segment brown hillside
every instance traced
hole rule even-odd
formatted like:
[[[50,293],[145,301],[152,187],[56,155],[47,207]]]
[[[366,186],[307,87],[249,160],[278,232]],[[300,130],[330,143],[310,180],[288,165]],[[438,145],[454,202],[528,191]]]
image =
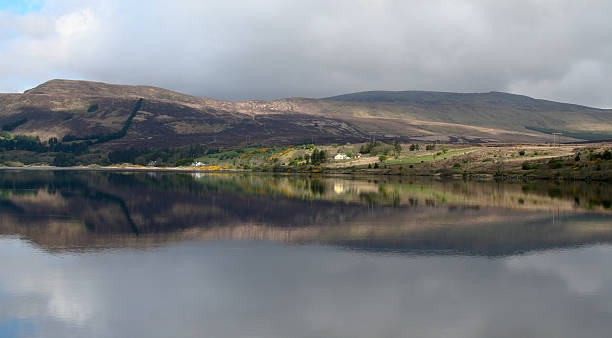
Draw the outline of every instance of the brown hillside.
[[[235,145],[243,141],[286,144],[315,142],[320,143],[363,141],[372,137],[399,138],[405,142],[433,140],[479,142],[495,141],[514,142],[548,142],[553,138],[546,132],[558,130],[566,132],[566,141],[612,137],[612,111],[534,99],[522,96],[502,93],[465,94],[426,92],[365,92],[324,99],[306,99],[296,98],[271,101],[257,101],[231,102],[191,96],[156,87],[117,85],[96,82],[65,80],[52,80],[21,94],[0,94],[0,125],[4,126],[26,121],[9,131],[14,134],[37,135],[43,140],[53,137],[61,138],[68,134],[80,137],[116,132],[122,128],[139,98],[144,99],[128,130],[126,136],[98,146],[111,148],[128,146],[139,147],[176,146],[198,143],[206,144]],[[530,127],[545,128],[537,131]]]

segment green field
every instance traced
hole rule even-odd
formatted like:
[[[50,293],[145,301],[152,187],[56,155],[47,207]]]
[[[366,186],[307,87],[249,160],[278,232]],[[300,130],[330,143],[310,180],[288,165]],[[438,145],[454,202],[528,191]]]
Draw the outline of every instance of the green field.
[[[430,161],[434,160],[445,159],[455,156],[468,153],[473,151],[476,149],[468,148],[467,149],[463,149],[451,151],[446,152],[439,155],[433,154],[426,155],[422,156],[405,158],[399,159],[388,160],[384,161],[384,164],[411,164]]]

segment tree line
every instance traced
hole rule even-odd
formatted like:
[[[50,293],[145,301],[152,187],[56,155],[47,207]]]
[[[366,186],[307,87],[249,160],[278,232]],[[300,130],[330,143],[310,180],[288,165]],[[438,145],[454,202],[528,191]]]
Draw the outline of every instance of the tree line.
[[[65,135],[60,142],[55,136],[46,141],[41,141],[38,136],[16,135],[11,135],[8,131],[12,130],[23,123],[27,122],[27,117],[3,126],[4,131],[0,138],[0,151],[20,150],[38,152],[36,153],[53,152],[68,153],[74,155],[81,155],[87,153],[91,145],[98,144],[121,138],[125,136],[136,114],[140,110],[143,100],[142,98],[138,100],[120,131],[104,134],[100,134],[84,136]],[[59,160],[63,163],[66,156],[62,155]],[[83,142],[74,142],[76,141],[85,141]]]

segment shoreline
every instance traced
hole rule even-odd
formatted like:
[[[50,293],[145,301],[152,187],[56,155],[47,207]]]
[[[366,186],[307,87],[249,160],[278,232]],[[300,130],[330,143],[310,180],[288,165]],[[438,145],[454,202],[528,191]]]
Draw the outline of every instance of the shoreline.
[[[53,171],[82,171],[105,172],[156,172],[179,173],[201,173],[210,174],[215,173],[219,174],[240,173],[286,175],[293,175],[302,176],[306,175],[335,176],[348,177],[346,176],[363,177],[427,177],[441,179],[465,179],[485,181],[499,180],[504,181],[514,181],[514,182],[539,180],[544,181],[569,181],[592,182],[601,182],[612,183],[612,177],[607,177],[603,179],[595,178],[576,178],[560,176],[543,176],[523,175],[512,173],[502,173],[500,176],[495,173],[406,173],[403,174],[390,172],[385,170],[362,172],[348,172],[344,170],[325,170],[325,169],[314,171],[260,171],[244,169],[226,168],[228,169],[205,169],[182,167],[154,167],[122,166],[94,167],[82,166],[66,167],[44,166],[0,166],[0,170],[4,170]]]

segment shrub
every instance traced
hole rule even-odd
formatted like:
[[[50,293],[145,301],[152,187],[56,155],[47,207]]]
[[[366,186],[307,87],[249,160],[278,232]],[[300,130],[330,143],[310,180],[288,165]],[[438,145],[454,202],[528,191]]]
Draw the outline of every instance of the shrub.
[[[95,104],[90,105],[87,110],[87,112],[96,112],[94,111],[98,110],[99,106],[96,102]]]
[[[396,157],[401,153],[402,147],[398,140],[394,140],[393,145],[394,151],[396,155]]]
[[[132,148],[124,150],[119,150],[111,151],[108,155],[108,159],[110,163],[134,163],[136,158],[136,157],[140,156],[143,152]]]
[[[521,150],[518,152],[520,156],[524,156],[525,154],[525,150]]]
[[[609,151],[611,150],[606,150],[605,152],[599,153],[590,152],[589,155],[589,160],[593,161],[594,160],[600,159],[604,160],[608,160],[612,159],[612,152]]]
[[[379,142],[368,142],[368,143],[361,146],[360,149],[360,153],[365,154],[369,154],[374,148],[378,143]]]
[[[52,165],[59,167],[65,167],[72,166],[76,165],[76,161],[74,155],[61,152],[54,158]]]
[[[538,169],[539,168],[539,164],[526,162],[523,162],[522,167],[523,171],[524,170]]]
[[[563,164],[564,161],[561,159],[550,159],[548,163],[549,168],[553,169],[557,169],[562,168]]]
[[[183,158],[176,161],[175,165],[176,167],[187,166],[191,166],[194,161],[194,159],[190,158]]]

